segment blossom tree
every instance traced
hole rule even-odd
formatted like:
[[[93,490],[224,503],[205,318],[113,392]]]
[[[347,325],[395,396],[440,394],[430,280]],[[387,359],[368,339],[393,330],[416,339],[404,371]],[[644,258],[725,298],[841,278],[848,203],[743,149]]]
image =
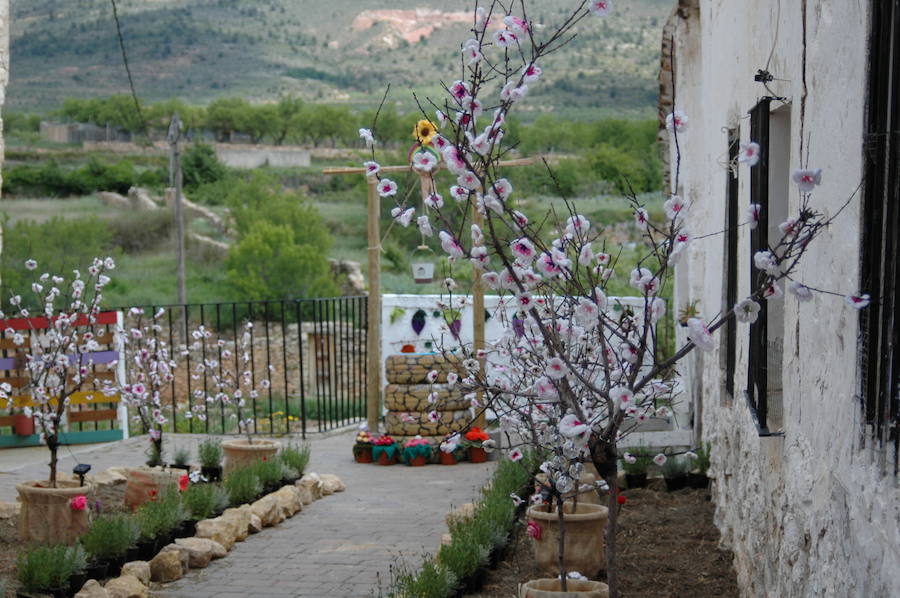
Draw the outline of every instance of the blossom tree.
[[[163,449],[163,429],[168,420],[163,413],[162,394],[166,386],[173,382],[176,365],[176,357],[163,336],[160,322],[165,313],[162,308],[148,318],[141,307],[129,310],[129,318],[123,330],[119,331],[123,349],[123,357],[126,361],[126,376],[121,389],[122,400],[134,410],[133,420],[139,423],[144,433],[148,434],[151,443],[149,463],[153,465],[161,464]]]
[[[68,280],[62,276],[43,273],[31,285],[30,296],[12,295],[8,302],[17,309],[13,316],[20,318],[21,327],[13,327],[13,321],[6,320],[5,334],[19,347],[20,369],[24,371],[27,382],[21,390],[31,398],[32,407],[26,407],[25,412],[36,420],[42,441],[50,451],[49,485],[55,488],[57,483],[57,453],[60,442],[60,428],[72,397],[75,393],[86,392],[98,401],[118,393],[115,382],[95,378],[92,373],[94,363],[91,354],[101,348],[90,328],[95,324],[100,310],[103,289],[111,280],[106,274],[116,267],[112,258],[95,258],[84,276],[80,270],[74,270]],[[0,399],[12,403],[12,388],[5,382],[0,391]],[[24,265],[31,272],[37,271],[38,263],[30,258]],[[31,340],[27,342],[20,330],[29,330]],[[29,305],[37,305],[37,313],[30,312]],[[39,326],[40,319],[46,319],[46,328]],[[7,319],[5,314],[0,313],[0,318]]]
[[[474,267],[483,283],[501,296],[498,314],[508,324],[505,335],[486,351],[463,347],[467,376],[459,381],[477,410],[493,409],[512,444],[510,459],[522,459],[522,446],[531,445],[547,456],[540,468],[547,474],[547,492],[556,499],[562,517],[562,498],[579,489],[586,462],[594,465],[603,479],[596,484],[597,492],[608,493],[607,566],[610,596],[617,596],[616,554],[618,442],[640,421],[654,415],[668,415],[673,398],[673,382],[664,377],[692,350],[713,351],[713,334],[730,318],[752,323],[763,301],[783,301],[784,287],[799,301],[808,300],[815,289],[796,279],[799,263],[817,235],[835,219],[816,210],[810,196],[823,179],[819,170],[800,170],[793,174],[800,200],[798,212],[781,225],[782,237],[753,257],[759,273],[746,299],[712,319],[688,318],[687,342],[668,356],[657,350],[656,325],[669,311],[660,294],[671,270],[692,246],[690,200],[673,194],[664,200],[665,221],[655,222],[635,195],[628,197],[644,251],[632,266],[629,282],[643,306],[617,316],[606,291],[622,253],[599,222],[591,222],[565,197],[562,210],[551,210],[545,218],[533,223],[517,208],[513,187],[502,174],[499,161],[511,148],[503,143],[506,117],[542,79],[541,60],[571,39],[573,28],[585,18],[608,16],[611,3],[605,0],[580,1],[557,28],[538,29],[528,17],[525,2],[493,2],[476,7],[472,37],[462,44],[460,78],[444,87],[447,96],[441,101],[430,100],[440,131],[431,141],[440,151],[446,168],[457,177],[446,202],[426,201],[429,211],[415,219],[423,236],[436,236],[452,267]],[[378,187],[381,196],[398,202],[392,213],[401,225],[412,221],[415,209],[399,199],[397,183],[381,177]],[[679,135],[688,135],[688,115],[676,110],[665,120],[676,150],[675,190],[680,168]],[[738,161],[750,168],[759,160],[759,144],[743,145]],[[375,148],[377,129],[360,131],[368,146]],[[865,306],[870,298],[850,295],[846,301],[857,309]],[[752,205],[745,227],[755,227],[760,207]],[[374,153],[366,166],[375,177],[380,174]],[[431,168],[431,196],[441,196]],[[568,573],[560,556],[562,588]],[[490,35],[488,23],[503,23]],[[484,223],[473,222],[475,213]]]
[[[185,416],[189,418],[196,417],[202,421],[206,419],[207,405],[218,403],[223,409],[233,407],[235,411],[229,416],[237,420],[238,430],[246,435],[248,443],[252,444],[254,419],[247,411],[247,400],[254,400],[259,396],[260,390],[268,390],[271,385],[268,371],[265,377],[257,380],[254,372],[251,351],[253,323],[247,322],[240,338],[234,344],[233,350],[228,348],[228,342],[222,338],[214,339],[214,332],[200,325],[192,334],[193,341],[185,351],[185,355],[190,355],[195,363],[190,375],[193,380],[205,380],[206,384],[192,391],[197,401]]]

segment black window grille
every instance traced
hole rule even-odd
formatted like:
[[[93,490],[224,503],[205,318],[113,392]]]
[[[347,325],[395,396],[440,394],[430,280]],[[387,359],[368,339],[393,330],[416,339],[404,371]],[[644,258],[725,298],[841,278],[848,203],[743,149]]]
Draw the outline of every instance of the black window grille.
[[[737,162],[739,147],[739,131],[735,129],[730,129],[728,139],[728,161],[729,165],[727,177],[726,190],[725,261],[726,261],[725,304],[724,309],[729,310],[737,303],[738,281],[738,198],[739,186]],[[736,349],[736,338],[737,322],[733,316],[725,323],[725,395],[729,400],[733,399],[735,390]]]
[[[861,391],[867,429],[874,441],[882,448],[882,463],[887,463],[888,448],[893,452],[893,474],[898,473],[898,455],[900,407],[900,348],[896,323],[900,317],[900,299],[897,288],[900,278],[900,260],[898,256],[898,244],[900,188],[900,0],[873,1],[868,90],[867,127],[865,139],[865,188],[863,200],[861,287],[874,298],[870,306],[860,312],[861,354]]]
[[[749,273],[751,290],[757,288],[765,274],[756,268],[753,261],[753,255],[758,251],[768,249],[769,168],[770,103],[772,99],[764,96],[750,112],[750,138],[760,145],[760,158],[757,164],[750,169],[750,203],[759,205],[758,224],[750,233],[750,262]],[[755,418],[760,435],[770,435],[767,427],[768,409],[767,399],[768,385],[767,356],[768,335],[767,330],[767,303],[762,300],[757,320],[750,325],[748,359],[747,399]]]

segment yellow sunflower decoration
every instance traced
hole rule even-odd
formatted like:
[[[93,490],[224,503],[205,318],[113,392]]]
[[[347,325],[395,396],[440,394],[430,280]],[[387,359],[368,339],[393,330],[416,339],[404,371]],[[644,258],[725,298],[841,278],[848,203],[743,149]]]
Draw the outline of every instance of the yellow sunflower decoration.
[[[430,144],[433,138],[437,133],[437,128],[429,120],[423,119],[418,121],[414,129],[413,136],[421,145],[425,146]]]

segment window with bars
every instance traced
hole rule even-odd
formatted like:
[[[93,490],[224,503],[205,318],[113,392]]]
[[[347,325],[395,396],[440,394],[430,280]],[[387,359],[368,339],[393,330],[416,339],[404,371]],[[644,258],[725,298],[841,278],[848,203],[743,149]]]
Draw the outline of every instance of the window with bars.
[[[769,250],[771,236],[776,242],[779,234],[778,225],[787,218],[790,151],[790,105],[784,104],[773,111],[772,104],[775,98],[763,97],[750,112],[750,139],[760,145],[760,158],[758,163],[750,169],[750,203],[759,205],[758,224],[750,233],[749,289],[759,288],[766,275],[755,267],[752,256],[758,251]],[[748,371],[746,395],[761,437],[778,434],[783,423],[782,404],[783,303],[762,301],[757,320],[749,326]]]
[[[726,195],[725,234],[724,238],[725,248],[725,281],[723,310],[729,310],[737,303],[738,283],[738,251],[739,215],[738,202],[739,184],[737,162],[739,151],[740,134],[738,129],[729,129],[728,138],[728,159],[729,167],[726,178]],[[734,398],[737,336],[737,321],[732,317],[726,322],[723,338],[724,345],[725,399],[730,400]]]
[[[861,393],[868,434],[880,447],[883,467],[891,461],[894,475],[898,473],[898,444],[900,440],[900,349],[896,322],[900,317],[900,301],[897,286],[900,281],[900,264],[897,232],[900,227],[900,68],[900,0],[873,2],[865,144],[865,180],[862,216],[862,241],[861,288],[873,298],[869,307],[860,312]]]

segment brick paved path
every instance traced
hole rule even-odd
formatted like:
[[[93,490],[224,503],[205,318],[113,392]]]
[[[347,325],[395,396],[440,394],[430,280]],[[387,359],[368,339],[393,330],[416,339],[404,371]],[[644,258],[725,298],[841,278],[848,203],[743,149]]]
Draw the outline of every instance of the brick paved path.
[[[493,471],[494,463],[420,467],[360,465],[351,460],[354,431],[311,439],[312,453],[309,471],[337,474],[347,486],[347,491],[319,499],[291,519],[237,543],[227,557],[211,563],[207,569],[191,571],[184,579],[155,589],[153,594],[161,598],[237,598],[248,597],[358,598],[376,595],[379,576],[386,587],[390,566],[403,557],[416,567],[425,553],[434,553],[446,528],[444,517],[451,508],[474,499]],[[95,472],[116,465],[138,465],[145,460],[146,439],[138,438],[92,447],[73,447],[74,457],[63,447],[60,452],[60,471],[70,472],[77,459],[92,464]],[[0,450],[0,500],[15,501],[15,482],[47,477],[47,450],[42,448]],[[171,435],[166,438],[169,449],[183,446],[192,450],[203,436]]]

